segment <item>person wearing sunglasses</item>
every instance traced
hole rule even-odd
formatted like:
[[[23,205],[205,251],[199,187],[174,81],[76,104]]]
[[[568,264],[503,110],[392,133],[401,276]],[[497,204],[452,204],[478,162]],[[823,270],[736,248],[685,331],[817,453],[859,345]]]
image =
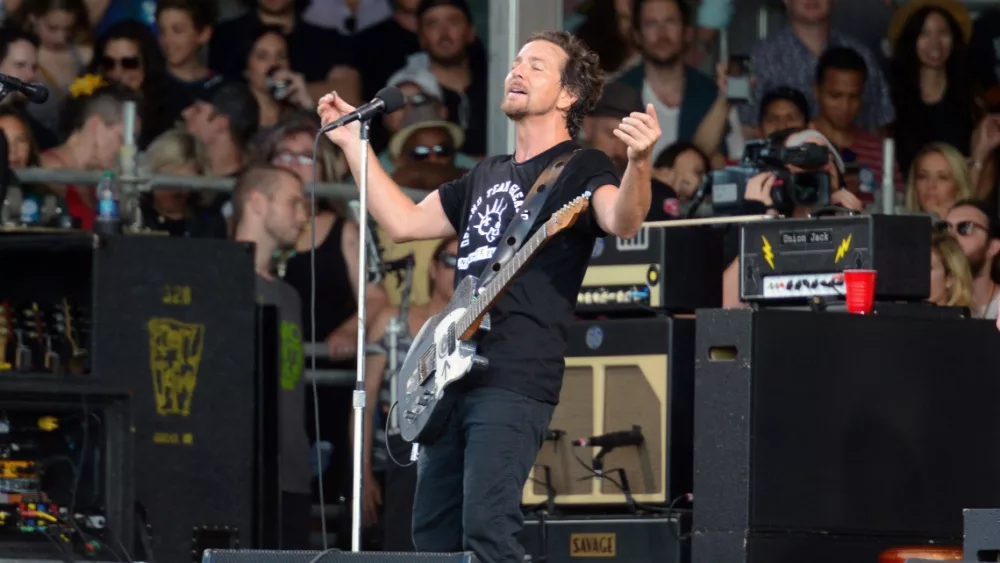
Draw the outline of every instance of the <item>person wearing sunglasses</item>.
[[[391,428],[386,436],[386,422],[391,404],[391,374],[387,370],[387,354],[393,344],[387,336],[388,325],[395,319],[402,322],[402,333],[397,336],[395,346],[399,358],[404,358],[411,344],[413,337],[430,317],[443,311],[452,297],[457,260],[458,242],[455,236],[436,243],[430,262],[423,261],[430,289],[428,299],[423,303],[404,303],[402,307],[386,307],[375,319],[367,336],[371,346],[366,361],[366,400],[364,435],[364,451],[363,521],[367,528],[381,521],[383,534],[382,548],[387,551],[407,552],[414,550],[411,534],[411,518],[417,475],[416,464],[401,468],[387,459],[386,449],[391,448],[394,459],[406,460],[411,446],[398,435],[398,429]],[[420,256],[416,256],[417,264],[413,278],[420,276]]]
[[[995,263],[1000,250],[1000,221],[997,217],[996,212],[980,201],[966,199],[956,203],[949,211],[944,222],[938,224],[939,230],[947,230],[955,237],[968,260],[973,280],[972,285],[973,301],[972,312],[973,318],[997,319],[997,309],[1000,304],[1000,290],[996,284]]]

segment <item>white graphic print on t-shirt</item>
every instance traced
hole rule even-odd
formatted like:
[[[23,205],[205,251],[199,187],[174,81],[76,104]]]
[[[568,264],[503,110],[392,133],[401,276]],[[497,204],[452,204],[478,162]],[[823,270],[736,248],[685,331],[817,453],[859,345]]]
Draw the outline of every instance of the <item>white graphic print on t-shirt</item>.
[[[517,184],[510,181],[506,181],[497,184],[478,197],[471,207],[468,221],[460,245],[460,256],[457,266],[458,270],[468,270],[470,265],[476,262],[490,260],[495,252],[498,240],[514,215],[519,211],[523,203],[525,194]],[[475,245],[471,251],[465,250],[471,245]]]

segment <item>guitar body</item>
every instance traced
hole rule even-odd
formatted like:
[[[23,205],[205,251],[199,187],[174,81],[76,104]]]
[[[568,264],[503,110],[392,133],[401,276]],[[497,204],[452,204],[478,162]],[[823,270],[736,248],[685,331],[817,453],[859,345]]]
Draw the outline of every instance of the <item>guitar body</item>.
[[[446,387],[461,379],[476,367],[486,368],[485,359],[476,356],[475,339],[462,340],[456,332],[455,324],[466,312],[473,301],[478,280],[475,276],[468,276],[461,281],[444,311],[429,318],[415,337],[403,363],[396,381],[401,437],[410,442],[431,443],[441,435],[449,413],[454,396],[445,394]],[[483,322],[476,333],[487,330],[488,322]]]
[[[396,394],[400,434],[407,442],[432,443],[440,437],[445,426],[454,396],[445,392],[447,387],[474,370],[483,371],[488,367],[488,360],[476,354],[478,338],[490,329],[489,310],[518,273],[546,240],[572,225],[589,204],[590,192],[585,192],[558,211],[529,239],[513,257],[501,264],[496,264],[482,285],[476,276],[467,276],[458,285],[446,308],[440,313],[431,317],[416,335],[396,378]]]

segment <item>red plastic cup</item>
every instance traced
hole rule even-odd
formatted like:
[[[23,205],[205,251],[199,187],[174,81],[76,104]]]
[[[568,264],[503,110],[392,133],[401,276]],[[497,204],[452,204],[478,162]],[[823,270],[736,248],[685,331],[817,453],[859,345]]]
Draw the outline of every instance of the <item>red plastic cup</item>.
[[[874,298],[877,272],[873,270],[844,270],[844,275],[846,290],[846,302],[848,312],[858,314],[872,314],[874,305]]]

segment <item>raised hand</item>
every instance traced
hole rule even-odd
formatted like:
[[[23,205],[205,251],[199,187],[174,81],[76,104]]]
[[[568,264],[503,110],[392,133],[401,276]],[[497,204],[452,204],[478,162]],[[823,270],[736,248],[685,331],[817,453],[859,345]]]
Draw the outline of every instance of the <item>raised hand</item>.
[[[614,130],[614,134],[627,145],[627,156],[631,163],[644,160],[651,161],[652,150],[660,136],[661,132],[653,105],[648,103],[645,113],[639,112],[633,112],[622,120],[618,127]]]
[[[334,91],[320,98],[317,107],[317,112],[321,119],[322,125],[324,126],[357,109],[339,97]],[[354,122],[337,128],[326,133],[327,137],[333,142],[342,148],[347,144],[358,139],[360,132],[360,125],[359,121]]]

